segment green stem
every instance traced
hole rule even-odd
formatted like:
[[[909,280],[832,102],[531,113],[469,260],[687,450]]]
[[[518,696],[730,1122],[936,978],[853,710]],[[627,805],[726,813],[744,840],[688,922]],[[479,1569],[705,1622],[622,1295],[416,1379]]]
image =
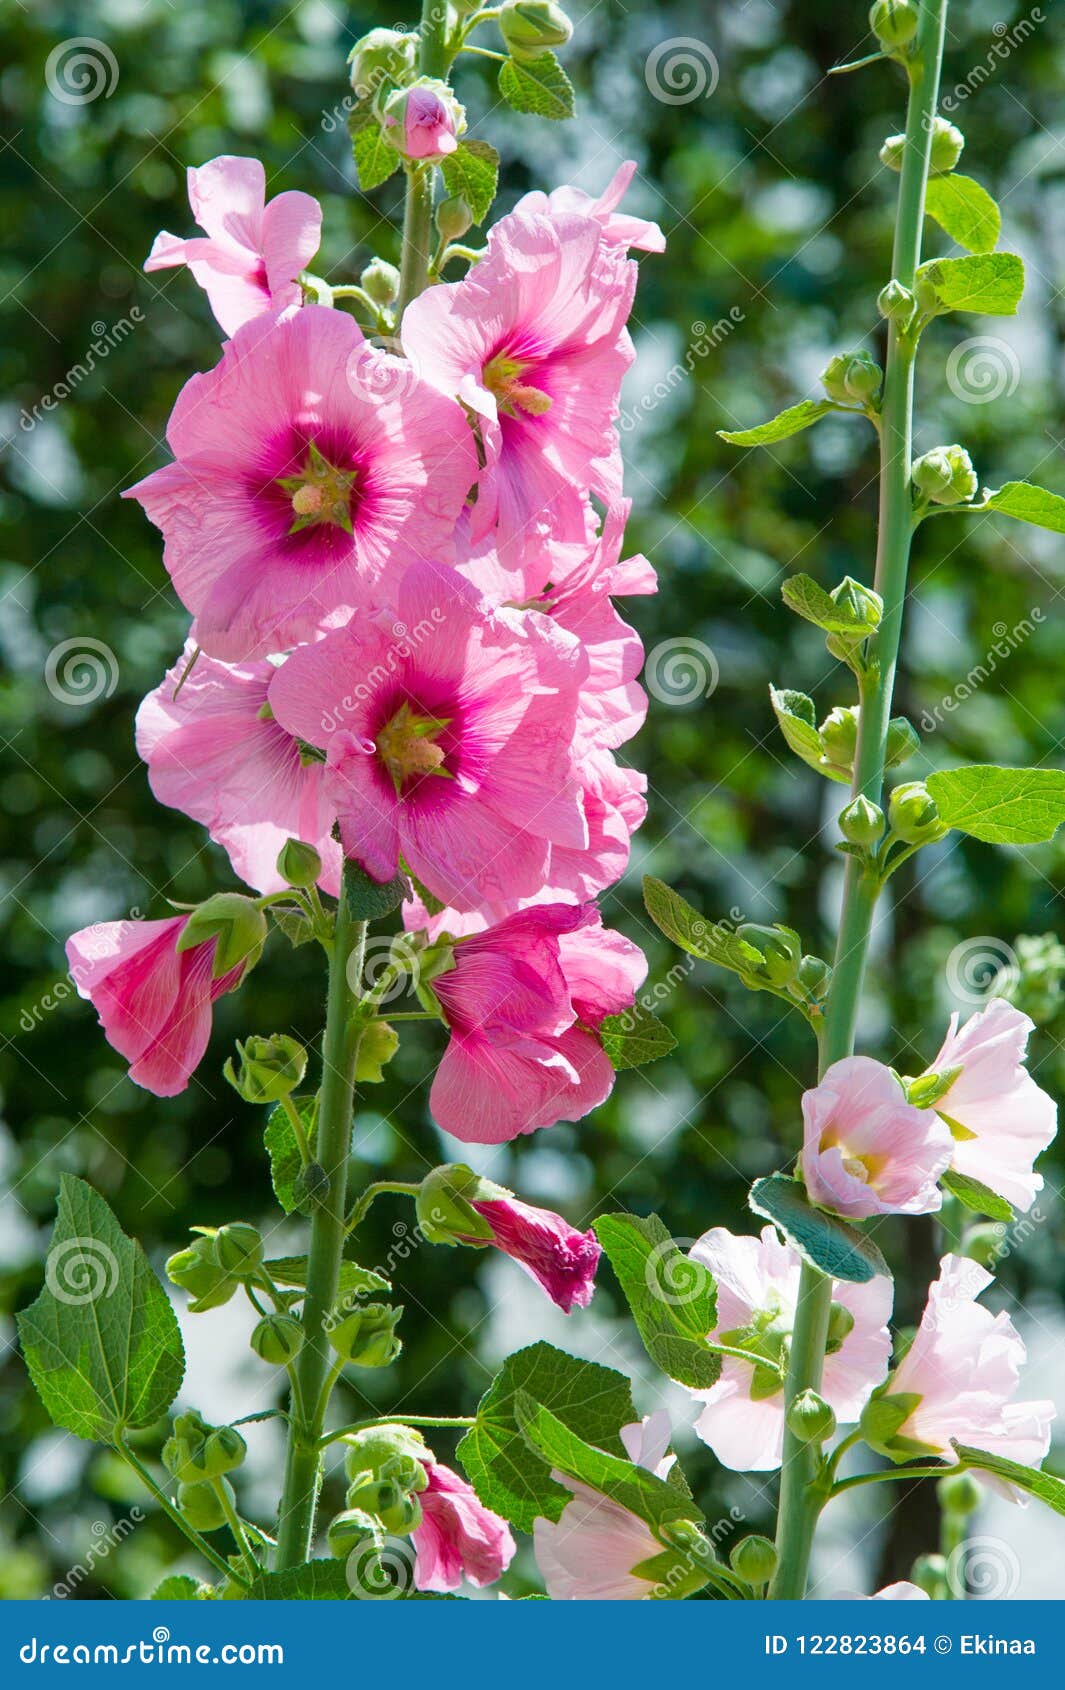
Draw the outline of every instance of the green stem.
[[[347,1218],[345,1231],[349,1234],[361,1223],[372,1204],[378,1196],[388,1193],[403,1195],[416,1198],[420,1189],[419,1184],[397,1181],[379,1181],[368,1186],[354,1202]]]
[[[853,1489],[872,1484],[921,1479],[927,1477],[940,1479],[965,1470],[963,1466],[944,1466],[941,1462],[934,1465],[895,1468],[857,1475],[838,1481],[834,1486],[831,1493],[833,1497]]]
[[[400,283],[396,312],[396,328],[398,332],[406,306],[422,292],[427,284],[433,252],[433,169],[432,165],[414,164],[407,167],[407,186],[400,271]],[[444,79],[450,67],[450,56],[447,40],[447,7],[439,0],[422,0],[418,62],[418,75]]]
[[[397,1424],[435,1429],[467,1429],[476,1423],[474,1417],[448,1417],[397,1414],[360,1420],[331,1430],[320,1437],[319,1446],[323,1449],[350,1434],[377,1427]]]
[[[242,1522],[228,1495],[224,1479],[212,1480],[212,1486],[223,1510],[229,1528],[250,1580],[254,1578],[259,1570],[258,1564],[249,1544]]]
[[[283,1098],[282,1102],[296,1141],[302,1167],[306,1168],[312,1159],[309,1143],[299,1111],[291,1096],[287,1095]]]
[[[875,587],[883,600],[883,615],[874,643],[875,664],[861,687],[860,723],[852,792],[879,804],[883,794],[886,746],[903,618],[913,525],[910,483],[915,349],[908,337],[892,326],[889,330],[880,437],[880,490]],[[912,290],[920,257],[926,188],[942,58],[948,0],[924,0],[913,57],[908,64],[910,87],[893,251],[893,277]],[[878,879],[857,858],[848,859],[831,989],[826,1005],[820,1053],[820,1072],[852,1053],[874,911],[879,889]],[[786,1431],[777,1532],[778,1569],[769,1593],[773,1599],[803,1599],[805,1593],[816,1522],[829,1493],[823,1481],[820,1451]],[[785,1396],[789,1405],[802,1390],[821,1388],[833,1281],[805,1263],[802,1269]]]
[[[324,1322],[336,1301],[345,1235],[346,1194],[354,1096],[354,1073],[361,1026],[351,1018],[357,995],[349,983],[349,963],[354,958],[350,973],[357,985],[361,977],[367,923],[351,919],[346,869],[337,912],[335,944],[330,966],[326,1027],[323,1048],[323,1075],[316,1141],[316,1159],[327,1175],[327,1185],[313,1212],[306,1291],[302,1315],[304,1344],[294,1368],[299,1389],[293,1392],[284,1485],[279,1522],[277,1568],[283,1570],[303,1563],[309,1556],[320,1476],[319,1443],[326,1405],[321,1396],[331,1362]]]
[[[157,1503],[188,1540],[211,1565],[227,1579],[233,1578],[238,1583],[246,1583],[241,1576],[235,1573],[228,1563],[184,1518],[176,1506],[156,1482],[151,1473],[120,1434],[114,1447],[119,1455],[137,1474]]]

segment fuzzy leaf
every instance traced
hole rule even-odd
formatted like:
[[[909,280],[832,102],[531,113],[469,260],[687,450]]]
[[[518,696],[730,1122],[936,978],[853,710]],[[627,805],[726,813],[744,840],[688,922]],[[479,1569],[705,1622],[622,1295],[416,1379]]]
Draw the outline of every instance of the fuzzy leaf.
[[[954,310],[987,315],[1014,315],[1024,291],[1024,265],[1017,255],[1009,253],[991,253],[953,259],[941,259],[922,265],[918,272],[918,281],[927,279],[936,290],[939,312]]]
[[[657,1215],[642,1218],[625,1213],[600,1216],[593,1226],[619,1281],[648,1354],[665,1375],[692,1389],[709,1389],[720,1376],[720,1359],[704,1342],[716,1323],[716,1286],[710,1271],[680,1250]]]
[[[869,633],[869,623],[848,608],[847,604],[837,604],[826,590],[809,575],[799,574],[785,581],[782,591],[783,600],[795,613],[827,632],[849,635]]]
[[[995,200],[982,186],[969,177],[952,172],[931,178],[927,187],[925,209],[951,239],[971,253],[984,254],[994,252],[1001,230],[1001,214]]]
[[[1065,1481],[1050,1473],[1027,1467],[1004,1457],[954,1442],[953,1446],[959,1459],[969,1467],[995,1475],[1016,1487],[1026,1494],[1046,1504],[1059,1514],[1065,1515]]]
[[[747,974],[760,968],[764,962],[764,956],[754,945],[739,937],[727,924],[710,922],[676,892],[659,879],[648,875],[643,882],[644,903],[651,918],[665,935],[687,952],[701,960],[712,962],[741,974]]]
[[[285,1213],[308,1213],[308,1201],[300,1192],[297,1185],[302,1166],[298,1145],[284,1105],[279,1103],[272,1110],[267,1120],[264,1135],[264,1145],[270,1158],[271,1178],[276,1197]],[[293,1098],[312,1149],[315,1141],[316,1100],[312,1098]]]
[[[1048,490],[1027,482],[1010,482],[988,496],[987,507],[1024,522],[1056,532],[1065,533],[1065,498]]]
[[[941,1179],[941,1185],[969,1209],[990,1219],[1008,1224],[1015,1218],[1012,1205],[981,1182],[953,1171],[948,1171]]]
[[[837,408],[833,402],[828,400],[806,400],[786,409],[767,422],[745,430],[735,431],[717,430],[719,437],[731,444],[744,447],[770,445],[788,438],[806,429]]]
[[[214,1593],[210,1586],[202,1585],[195,1579],[188,1575],[169,1575],[163,1579],[151,1594],[151,1601],[168,1600],[188,1600],[213,1599]]]
[[[483,140],[472,139],[461,142],[455,152],[445,157],[442,163],[442,174],[449,195],[461,197],[468,207],[475,224],[482,224],[496,195],[498,181],[499,155],[495,148]]]
[[[296,949],[314,938],[314,928],[306,912],[293,906],[273,905],[269,912],[278,928]]]
[[[850,776],[825,760],[822,738],[816,725],[813,701],[806,695],[790,689],[781,689],[771,686],[770,691],[772,706],[782,733],[790,749],[803,761],[821,775],[840,783],[850,785]]]
[[[342,1560],[317,1559],[282,1572],[260,1572],[247,1593],[247,1600],[351,1600],[355,1594],[348,1582],[346,1563]]]
[[[987,843],[1026,845],[1050,840],[1065,819],[1065,771],[1054,769],[1015,769],[989,765],[974,765],[930,775],[925,783],[946,825]]]
[[[376,882],[354,861],[347,859],[344,864],[341,894],[346,900],[351,918],[356,921],[373,921],[384,917],[411,897],[411,888],[406,875],[401,872],[385,883]]]
[[[574,89],[557,58],[552,52],[546,52],[532,59],[519,61],[509,58],[500,68],[498,84],[501,95],[514,109],[553,120],[563,120],[573,116],[575,108]]]
[[[390,1281],[374,1270],[369,1270],[350,1260],[344,1260],[340,1264],[338,1286],[338,1302],[365,1295],[387,1292],[391,1289]],[[309,1261],[305,1255],[267,1260],[265,1264],[266,1270],[277,1285],[289,1288],[305,1289]]]
[[[870,1238],[842,1219],[812,1205],[801,1182],[778,1173],[756,1181],[748,1195],[748,1203],[754,1213],[773,1222],[805,1259],[831,1278],[857,1284],[867,1283],[879,1274],[890,1278],[890,1271],[880,1251]]]
[[[616,1072],[645,1065],[666,1055],[676,1047],[677,1041],[665,1024],[637,1002],[632,1008],[622,1013],[608,1016],[599,1024],[598,1032],[603,1048]]]
[[[376,120],[357,129],[352,136],[352,145],[360,189],[365,193],[372,191],[390,178],[400,166],[400,155],[386,139]]]

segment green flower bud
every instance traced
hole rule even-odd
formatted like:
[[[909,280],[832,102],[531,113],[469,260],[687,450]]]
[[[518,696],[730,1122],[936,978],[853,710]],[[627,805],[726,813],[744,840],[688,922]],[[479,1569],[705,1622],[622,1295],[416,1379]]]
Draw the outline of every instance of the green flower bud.
[[[902,841],[909,844],[925,844],[940,838],[948,831],[940,821],[938,807],[922,782],[901,783],[893,790],[889,803],[888,819],[891,830]]]
[[[339,1321],[328,1333],[330,1346],[346,1361],[365,1367],[379,1367],[389,1365],[399,1354],[403,1344],[394,1331],[403,1311],[401,1306],[394,1307],[378,1303],[368,1303]]]
[[[885,826],[885,817],[881,808],[860,794],[839,815],[839,826],[845,840],[867,850],[874,848],[882,836]]]
[[[944,1599],[948,1596],[948,1575],[946,1558],[940,1554],[926,1554],[916,1558],[911,1571],[911,1580],[933,1600]]]
[[[261,1235],[256,1228],[246,1223],[230,1223],[217,1230],[213,1239],[215,1257],[224,1271],[241,1280],[252,1277],[261,1269],[263,1262],[263,1247]]]
[[[374,97],[382,88],[389,89],[413,80],[416,70],[418,37],[416,32],[377,28],[371,30],[356,42],[349,55],[351,87],[359,99]]]
[[[857,748],[859,721],[859,711],[857,707],[837,707],[830,711],[820,726],[825,758],[836,767],[848,771],[852,768]]]
[[[914,486],[923,499],[946,506],[952,506],[971,500],[977,491],[979,483],[968,452],[959,444],[932,449],[914,462],[912,472]]]
[[[290,1364],[299,1354],[303,1344],[303,1333],[300,1322],[290,1315],[274,1313],[265,1316],[259,1321],[251,1333],[250,1344],[253,1351],[263,1360],[273,1365],[282,1366]]]
[[[891,718],[889,725],[886,745],[885,762],[886,767],[894,767],[906,761],[921,745],[919,734],[905,716]]]
[[[980,1484],[970,1472],[964,1472],[941,1479],[937,1485],[937,1497],[944,1512],[960,1517],[966,1517],[976,1512],[984,1502],[984,1493]]]
[[[212,976],[217,979],[242,963],[250,968],[257,962],[267,935],[267,923],[265,915],[254,900],[238,893],[220,893],[212,896],[192,911],[177,943],[176,949],[180,954],[212,939],[216,941]]]
[[[787,985],[795,978],[801,962],[802,950],[799,935],[790,929],[779,925],[768,926],[754,923],[743,923],[737,930],[738,937],[747,941],[763,954],[764,962],[760,971],[773,985]]]
[[[965,143],[965,139],[962,133],[954,124],[940,116],[936,116],[934,121],[930,159],[930,167],[933,173],[944,173],[953,170],[959,162]]]
[[[237,1280],[221,1267],[214,1253],[213,1238],[197,1237],[189,1247],[172,1255],[166,1263],[166,1272],[172,1283],[189,1292],[193,1299],[189,1306],[192,1313],[204,1312],[223,1305],[231,1298],[237,1288]]]
[[[786,1421],[789,1430],[804,1443],[822,1444],[833,1435],[836,1429],[836,1416],[830,1405],[813,1390],[806,1389],[797,1396],[788,1407]]]
[[[518,60],[535,58],[547,51],[566,44],[572,36],[573,26],[565,12],[551,0],[505,0],[498,19],[498,27],[509,55]]]
[[[969,1259],[976,1261],[986,1268],[992,1268],[1001,1260],[1006,1229],[1003,1223],[985,1221],[967,1229],[959,1253]]]
[[[374,1518],[356,1509],[349,1509],[334,1517],[327,1530],[327,1540],[330,1552],[335,1558],[344,1559],[373,1533]]]
[[[226,1524],[226,1518],[221,1499],[210,1484],[201,1482],[180,1484],[177,1493],[177,1501],[180,1512],[194,1530],[202,1532],[210,1532]],[[234,1494],[227,1484],[230,1500],[234,1500]]]
[[[891,279],[880,292],[877,299],[877,306],[881,316],[899,327],[905,327],[912,319],[916,310],[917,302],[913,292],[895,279]]]
[[[883,612],[883,602],[880,594],[847,576],[830,593],[831,600],[839,607],[847,609],[871,634],[880,624]]]
[[[883,372],[880,366],[867,352],[858,351],[833,357],[822,373],[821,379],[828,397],[841,402],[858,402],[864,404],[872,400],[879,394],[883,379]]]
[[[316,885],[322,868],[320,855],[314,846],[295,838],[289,838],[282,847],[276,862],[277,873],[290,887],[306,889]]]
[[[419,1226],[426,1240],[433,1244],[456,1245],[490,1243],[493,1237],[491,1226],[472,1206],[473,1200],[484,1200],[499,1196],[503,1189],[483,1179],[465,1164],[445,1164],[434,1169],[423,1179],[416,1198],[416,1209]]]
[[[884,165],[897,172],[901,172],[905,151],[905,134],[894,134],[888,136],[883,143],[879,153],[879,158]]]
[[[918,12],[910,0],[874,0],[869,13],[870,28],[885,49],[891,50],[906,45],[913,40],[918,28]]]
[[[444,243],[461,240],[471,227],[473,220],[469,206],[462,197],[456,195],[443,199],[437,206],[435,216],[436,227]]]
[[[379,1515],[380,1522],[386,1532],[395,1535],[404,1535],[414,1531],[422,1522],[422,1506],[416,1494],[401,1494],[398,1499],[392,1506],[382,1509]]]
[[[346,1499],[348,1509],[376,1518],[380,1516],[382,1510],[391,1508],[397,1504],[405,1493],[394,1480],[363,1473],[348,1487]]]
[[[836,1354],[855,1327],[855,1318],[851,1311],[840,1303],[833,1302],[831,1306],[826,1342],[826,1354]]]
[[[776,1549],[772,1541],[763,1536],[754,1534],[742,1539],[732,1550],[729,1557],[731,1568],[751,1585],[760,1586],[769,1582],[776,1572],[778,1561]]]
[[[192,1453],[191,1465],[201,1479],[208,1480],[218,1478],[240,1466],[246,1457],[247,1447],[243,1436],[233,1426],[222,1426],[211,1430],[204,1443]]]
[[[824,959],[812,954],[807,954],[802,957],[797,976],[797,983],[808,996],[817,1002],[824,996],[831,980],[832,970],[830,966]]]
[[[280,1101],[298,1087],[306,1073],[307,1053],[303,1046],[287,1035],[276,1034],[268,1037],[255,1035],[236,1043],[239,1063],[235,1066],[232,1058],[228,1058],[223,1068],[223,1075],[245,1101],[255,1104]]]
[[[367,1023],[361,1033],[356,1062],[355,1080],[361,1083],[381,1083],[384,1078],[383,1069],[392,1059],[399,1047],[399,1036],[392,1027],[383,1021],[375,1020]]]
[[[360,274],[360,284],[375,304],[384,307],[391,305],[399,295],[400,275],[398,268],[384,260],[375,257]]]

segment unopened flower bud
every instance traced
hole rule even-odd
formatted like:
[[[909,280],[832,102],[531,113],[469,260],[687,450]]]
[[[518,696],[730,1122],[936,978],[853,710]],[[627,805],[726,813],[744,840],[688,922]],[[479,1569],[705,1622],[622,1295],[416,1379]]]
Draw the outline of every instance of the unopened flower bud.
[[[218,978],[241,964],[255,965],[267,935],[266,917],[253,899],[237,893],[218,893],[192,911],[177,942],[176,949],[180,954],[212,939],[216,940],[213,969],[214,978]]]
[[[891,718],[886,741],[885,761],[886,767],[894,767],[906,761],[920,746],[919,734],[905,716]]]
[[[262,1267],[264,1254],[261,1235],[256,1228],[247,1223],[228,1223],[217,1231],[213,1239],[215,1257],[224,1271],[241,1280],[253,1277]]]
[[[232,1297],[239,1282],[221,1267],[214,1252],[213,1239],[198,1236],[190,1246],[172,1255],[166,1262],[166,1272],[170,1281],[191,1294],[190,1311],[195,1313],[204,1312],[223,1305]]]
[[[786,985],[795,978],[801,961],[801,940],[793,930],[777,925],[770,926],[753,923],[743,923],[737,930],[738,937],[746,941],[762,953],[764,960],[763,967],[766,977],[775,985]]]
[[[760,1586],[769,1582],[776,1572],[778,1561],[776,1549],[772,1541],[761,1535],[752,1534],[742,1539],[732,1550],[729,1558],[732,1569],[751,1585]]]
[[[446,1164],[433,1169],[422,1181],[416,1200],[416,1211],[420,1230],[428,1243],[450,1245],[490,1243],[493,1236],[491,1226],[472,1206],[474,1199],[491,1197],[496,1190],[465,1164]]]
[[[367,1023],[362,1032],[357,1052],[355,1078],[358,1083],[381,1083],[384,1078],[383,1069],[392,1059],[399,1047],[399,1036],[387,1022],[375,1020]]]
[[[971,1472],[964,1472],[941,1479],[937,1485],[937,1497],[944,1512],[961,1517],[966,1517],[976,1512],[984,1502],[984,1493],[980,1484]]]
[[[836,707],[827,714],[819,729],[826,759],[836,767],[848,771],[852,768],[857,747],[859,720],[858,707]]]
[[[295,1360],[303,1346],[303,1331],[299,1321],[289,1314],[271,1313],[261,1319],[251,1333],[250,1344],[253,1351],[266,1362],[278,1366],[288,1365]]]
[[[565,12],[551,0],[505,0],[498,19],[498,27],[508,52],[517,60],[535,58],[547,51],[566,44],[572,36],[573,26]]]
[[[929,1553],[920,1556],[914,1561],[911,1573],[911,1580],[933,1600],[946,1598],[948,1594],[948,1572],[946,1558],[940,1554]]]
[[[228,1058],[223,1068],[223,1075],[245,1101],[254,1104],[276,1102],[292,1093],[301,1082],[306,1071],[307,1055],[305,1048],[288,1035],[275,1034],[269,1037],[252,1036],[244,1041],[236,1040],[238,1061],[235,1066],[232,1058]]]
[[[397,267],[380,258],[375,257],[362,271],[360,277],[360,285],[375,304],[385,308],[390,305],[397,299],[400,285],[400,273]]]
[[[430,1459],[430,1453],[421,1435],[416,1429],[397,1423],[348,1434],[344,1440],[346,1446],[345,1467],[348,1480],[359,1481],[368,1476],[399,1474],[410,1477],[410,1485],[403,1488],[422,1489],[426,1482],[424,1463]]]
[[[435,219],[437,230],[442,240],[446,243],[460,240],[469,230],[473,221],[470,209],[466,201],[460,196],[455,195],[443,199],[436,208]]]
[[[892,278],[881,290],[877,299],[877,306],[881,316],[899,327],[905,327],[912,319],[915,312],[917,303],[913,292],[897,280]]]
[[[962,446],[955,444],[934,449],[915,460],[912,470],[912,478],[915,487],[923,498],[937,504],[952,506],[971,500],[977,491],[979,482],[968,453]]]
[[[819,1001],[825,994],[832,975],[831,967],[824,959],[812,954],[807,954],[802,957],[797,976],[797,983],[810,998]]]
[[[933,128],[930,161],[930,167],[933,173],[944,173],[953,170],[959,162],[965,143],[964,135],[954,124],[940,116],[936,116]]]
[[[836,1416],[830,1405],[813,1390],[807,1389],[797,1395],[787,1409],[786,1422],[790,1432],[804,1443],[821,1444],[833,1435],[836,1429]]]
[[[938,807],[923,782],[906,782],[896,787],[891,794],[888,813],[889,825],[893,833],[905,843],[916,844],[928,843],[943,836],[947,830],[940,821]]]
[[[858,351],[833,357],[822,373],[821,379],[828,397],[841,402],[868,403],[879,394],[883,378],[883,371],[877,362],[867,352]]]
[[[348,1509],[335,1516],[327,1530],[327,1540],[330,1553],[339,1559],[345,1558],[372,1534],[375,1520],[372,1515],[357,1509]]]
[[[310,888],[317,883],[322,867],[320,854],[314,846],[295,838],[289,838],[282,847],[277,859],[276,867],[279,875],[287,884],[295,888]]]
[[[885,827],[885,818],[882,809],[860,794],[839,815],[839,826],[844,839],[853,844],[867,850],[877,846]]]
[[[879,153],[880,160],[887,167],[897,172],[901,172],[905,154],[906,138],[904,134],[896,133],[887,137],[881,147]]]
[[[212,1430],[201,1449],[193,1454],[193,1465],[204,1480],[218,1478],[240,1466],[246,1457],[247,1447],[243,1436],[233,1426],[222,1426]]]
[[[869,13],[870,28],[884,48],[890,50],[907,45],[915,37],[918,26],[918,12],[911,0],[874,0]]]
[[[424,160],[444,157],[457,151],[458,138],[466,129],[465,111],[445,82],[423,76],[409,87],[395,90],[385,101],[382,113],[382,128],[387,139],[402,156],[411,160]]]
[[[226,1517],[221,1498],[210,1484],[204,1482],[180,1483],[177,1494],[177,1503],[183,1517],[194,1530],[201,1532],[209,1532],[217,1529],[226,1523]],[[227,1487],[230,1495],[230,1500],[234,1500],[231,1487]]]
[[[831,1306],[826,1341],[826,1353],[833,1354],[838,1352],[847,1338],[854,1329],[855,1318],[852,1312],[844,1305],[834,1301]]]
[[[399,1355],[402,1345],[395,1332],[403,1308],[377,1303],[369,1303],[339,1321],[328,1334],[330,1345],[344,1360],[363,1367],[380,1367],[388,1365]]]
[[[359,99],[369,98],[384,89],[401,85],[412,80],[415,74],[418,38],[416,33],[376,27],[357,41],[349,56],[351,86]]]
[[[1004,1251],[1004,1239],[1006,1235],[1006,1228],[1003,1223],[985,1221],[967,1229],[959,1253],[986,1268],[992,1268],[1001,1261]]]

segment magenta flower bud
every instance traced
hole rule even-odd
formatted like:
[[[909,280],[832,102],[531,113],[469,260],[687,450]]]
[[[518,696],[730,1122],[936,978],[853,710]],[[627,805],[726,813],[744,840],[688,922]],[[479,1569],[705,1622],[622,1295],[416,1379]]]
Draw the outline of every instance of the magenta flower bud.
[[[407,89],[396,90],[385,102],[381,123],[389,141],[406,159],[417,160],[441,158],[457,151],[457,138],[466,128],[465,112],[444,82],[423,77]]]
[[[509,1195],[498,1199],[473,1200],[471,1206],[478,1216],[491,1227],[493,1245],[520,1264],[564,1313],[570,1313],[574,1306],[587,1307],[593,1295],[595,1275],[601,1248],[592,1231],[581,1233],[553,1212],[528,1205]]]

